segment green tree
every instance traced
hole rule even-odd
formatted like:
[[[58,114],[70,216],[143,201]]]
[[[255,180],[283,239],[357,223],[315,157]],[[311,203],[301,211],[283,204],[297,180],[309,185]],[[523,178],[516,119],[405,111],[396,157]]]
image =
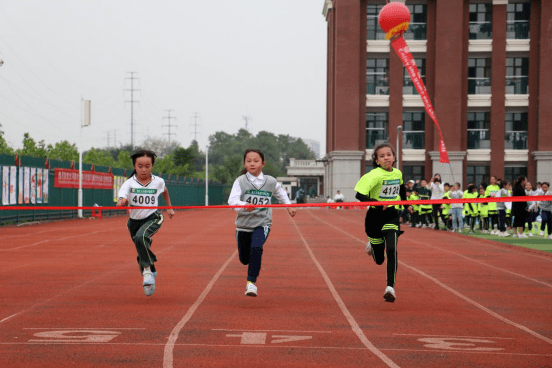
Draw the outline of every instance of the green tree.
[[[56,142],[54,147],[50,143],[47,148],[48,153],[48,157],[53,160],[72,161],[77,161],[79,158],[78,147],[77,149],[76,144],[71,144],[67,141],[60,142]]]
[[[105,151],[99,150],[93,148],[88,151],[83,153],[83,163],[89,164],[93,164],[99,166],[108,166],[115,167],[116,162],[113,158],[110,153]]]
[[[0,154],[13,155],[15,155],[15,150],[9,146],[2,135],[0,133]]]
[[[129,152],[124,150],[120,150],[118,153],[117,162],[114,167],[116,167],[129,170],[129,169],[133,169],[132,159],[130,158],[130,154]]]
[[[21,156],[42,157],[47,157],[48,153],[43,139],[40,142],[36,143],[34,139],[30,137],[30,133],[25,133],[23,141],[23,149],[16,150]]]

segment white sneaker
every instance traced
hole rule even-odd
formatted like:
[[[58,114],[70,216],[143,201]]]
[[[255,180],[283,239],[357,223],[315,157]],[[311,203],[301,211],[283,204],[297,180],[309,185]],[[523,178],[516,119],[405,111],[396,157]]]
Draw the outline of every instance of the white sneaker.
[[[528,236],[524,233],[521,234],[520,233],[518,237],[521,238],[528,238]]]
[[[526,234],[530,237],[533,237],[533,233],[531,232],[530,232]]]
[[[389,286],[387,286],[383,297],[384,298],[386,302],[394,302],[396,298],[394,288]]]
[[[552,239],[552,234],[547,237],[548,239]]]
[[[545,236],[544,233],[544,231],[541,231],[540,234],[540,236]]]
[[[150,271],[144,271],[143,274],[143,284],[144,292],[146,296],[152,296],[155,290],[155,278],[157,274],[157,272],[153,273]]]
[[[372,256],[373,255],[373,251],[371,245],[371,244],[369,241],[366,246],[366,251],[369,256]]]
[[[248,282],[247,285],[245,295],[248,296],[256,297],[257,295],[257,289],[256,285],[251,282]]]
[[[510,234],[508,232],[504,231],[505,232],[501,232],[500,231],[499,236],[504,237],[510,236]]]
[[[517,238],[520,236],[517,234],[513,234],[513,238]]]
[[[425,224],[421,226],[422,230],[424,228],[427,228],[427,224],[426,226]]]

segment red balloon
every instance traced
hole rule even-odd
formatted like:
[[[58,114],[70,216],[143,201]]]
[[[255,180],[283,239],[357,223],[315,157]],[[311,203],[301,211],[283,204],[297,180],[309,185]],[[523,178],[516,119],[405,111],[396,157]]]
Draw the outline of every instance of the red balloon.
[[[408,10],[407,6],[399,2],[391,2],[384,6],[381,10],[378,17],[378,22],[380,26],[386,33],[387,40],[396,34],[403,34],[408,28],[409,23],[411,18],[409,8]]]

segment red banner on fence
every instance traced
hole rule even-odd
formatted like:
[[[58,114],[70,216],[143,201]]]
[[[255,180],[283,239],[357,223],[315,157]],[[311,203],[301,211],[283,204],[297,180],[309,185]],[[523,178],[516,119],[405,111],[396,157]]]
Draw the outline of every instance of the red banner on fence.
[[[403,63],[409,74],[413,83],[422,99],[427,112],[434,122],[440,134],[440,162],[450,164],[442,133],[433,108],[423,81],[420,75],[416,64],[409,50],[406,42],[402,36],[401,36],[391,41],[391,44]]]
[[[82,187],[90,189],[106,189],[113,190],[113,173],[105,173],[86,171],[82,171]],[[79,188],[79,170],[55,168],[55,178],[54,187],[59,188]]]

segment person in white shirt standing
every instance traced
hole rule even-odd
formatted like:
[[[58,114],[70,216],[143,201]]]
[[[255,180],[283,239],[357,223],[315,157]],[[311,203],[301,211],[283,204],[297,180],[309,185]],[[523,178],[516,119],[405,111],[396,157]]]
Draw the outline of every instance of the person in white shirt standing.
[[[444,186],[442,182],[441,183],[441,178],[440,174],[435,174],[431,180],[427,188],[431,190],[431,199],[442,200],[445,193]],[[441,204],[433,204],[433,217],[435,225],[434,229],[439,231],[439,220],[441,213]],[[446,229],[446,223],[445,226]]]
[[[266,205],[271,204],[272,196],[276,197],[280,203],[291,204],[286,192],[274,177],[262,173],[265,163],[264,154],[259,149],[246,149],[244,156],[244,167],[235,181],[228,200],[229,205],[236,206],[252,205],[251,207],[241,208],[236,208],[237,213],[236,224],[236,237],[239,254],[239,259],[241,263],[248,266],[248,273],[245,296],[257,297],[257,288],[256,284],[260,271],[264,244],[269,234],[272,223],[272,208],[253,207],[253,205]],[[288,207],[287,210],[290,216],[294,217],[296,213],[296,208]]]
[[[344,196],[340,191],[341,190],[337,190],[337,194],[334,196],[334,200],[336,203],[340,203],[344,202],[345,197]],[[338,209],[342,209],[344,207],[335,207]]]
[[[117,206],[146,207],[157,207],[159,194],[163,196],[167,206],[172,206],[168,191],[162,178],[152,175],[152,169],[155,162],[156,154],[148,150],[140,150],[131,155],[134,170],[119,190]],[[151,296],[155,290],[155,281],[157,274],[154,263],[158,260],[151,250],[152,237],[160,228],[164,220],[162,213],[155,208],[146,209],[130,209],[127,226],[138,253],[137,259],[143,279],[142,284],[146,296]],[[168,209],[167,213],[171,219],[174,214],[174,209]]]
[[[463,224],[462,212],[464,205],[463,203],[452,203],[450,211],[452,216],[453,232],[462,232]],[[452,189],[449,193],[450,199],[459,199],[463,198],[463,192],[460,190],[461,186],[458,182],[453,185]]]

